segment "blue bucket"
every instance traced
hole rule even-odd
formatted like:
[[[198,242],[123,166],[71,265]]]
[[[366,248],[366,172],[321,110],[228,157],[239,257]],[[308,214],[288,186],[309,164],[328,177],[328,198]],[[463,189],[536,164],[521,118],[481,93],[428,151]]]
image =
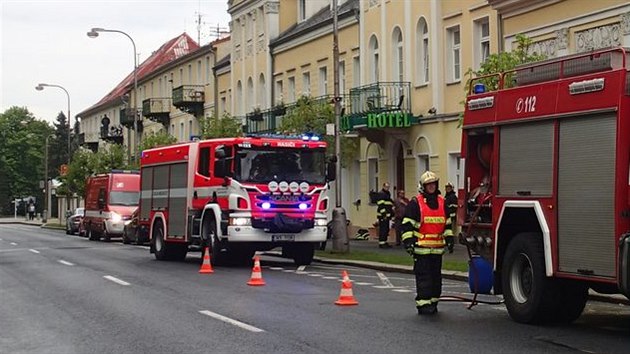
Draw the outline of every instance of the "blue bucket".
[[[469,261],[469,267],[468,278],[470,291],[473,293],[490,294],[493,284],[493,271],[491,263],[480,256],[476,255]]]

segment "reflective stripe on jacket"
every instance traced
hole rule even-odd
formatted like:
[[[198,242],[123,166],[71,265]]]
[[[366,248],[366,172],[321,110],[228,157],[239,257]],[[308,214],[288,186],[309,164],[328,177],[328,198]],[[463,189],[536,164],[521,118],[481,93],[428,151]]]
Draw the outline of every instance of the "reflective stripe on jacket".
[[[417,238],[418,238],[417,244],[422,248],[444,248],[445,246],[444,234],[446,222],[446,217],[444,209],[444,198],[440,196],[437,197],[438,205],[438,209],[431,209],[426,203],[425,199],[422,195],[418,195],[417,200],[419,205],[421,218],[422,218],[418,232]],[[415,252],[421,254],[433,253],[434,252],[421,253]]]

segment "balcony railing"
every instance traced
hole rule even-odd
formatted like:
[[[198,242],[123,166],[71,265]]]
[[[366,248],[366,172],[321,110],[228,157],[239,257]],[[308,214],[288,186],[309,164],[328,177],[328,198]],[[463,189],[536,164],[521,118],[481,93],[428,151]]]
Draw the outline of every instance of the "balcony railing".
[[[171,98],[151,98],[143,100],[142,105],[142,115],[153,121],[160,123],[167,127],[170,119],[171,102]]]
[[[282,124],[283,117],[292,112],[298,105],[298,101],[273,107],[272,108],[260,111],[253,111],[245,115],[246,120],[244,132],[251,134],[258,133],[256,134],[276,133],[278,132]],[[333,95],[323,95],[321,96],[309,98],[309,102],[314,105],[325,104],[332,104]]]
[[[183,85],[173,89],[172,94],[172,104],[179,109],[186,112],[197,116],[202,114],[205,100],[204,85]]]
[[[411,82],[378,82],[376,83],[362,86],[350,89],[345,106],[346,110],[344,114],[352,116],[362,116],[372,113],[394,112],[411,113],[411,102],[410,100]]]

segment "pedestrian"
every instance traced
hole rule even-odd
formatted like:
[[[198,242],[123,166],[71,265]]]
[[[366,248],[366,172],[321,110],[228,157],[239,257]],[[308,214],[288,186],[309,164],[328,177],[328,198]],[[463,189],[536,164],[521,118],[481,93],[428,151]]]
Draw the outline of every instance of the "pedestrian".
[[[377,212],[379,235],[379,248],[391,248],[392,246],[387,242],[390,228],[390,224],[393,216],[393,202],[389,190],[390,184],[386,182],[383,185],[382,190],[378,193],[377,200]]]
[[[34,204],[31,202],[28,207],[29,220],[34,220],[35,212],[36,209]]]
[[[401,227],[405,212],[405,209],[409,202],[409,198],[406,198],[404,190],[400,189],[397,192],[397,197],[394,203],[394,212],[395,216],[394,219],[394,224],[396,235],[396,246],[401,246]]]
[[[444,232],[446,244],[448,249],[449,253],[453,253],[454,249],[454,230],[456,219],[456,214],[457,210],[458,202],[457,196],[454,190],[452,183],[448,182],[445,186],[446,193],[444,197],[445,201],[448,211],[446,223],[446,227]]]
[[[436,314],[439,297],[441,293],[442,279],[441,275],[442,257],[445,248],[444,233],[448,211],[444,198],[438,194],[438,184],[439,180],[436,174],[427,170],[420,178],[418,188],[421,193],[410,201],[405,211],[402,226],[402,240],[408,253],[413,256],[414,262],[413,270],[416,278],[417,295],[414,301],[419,315]]]

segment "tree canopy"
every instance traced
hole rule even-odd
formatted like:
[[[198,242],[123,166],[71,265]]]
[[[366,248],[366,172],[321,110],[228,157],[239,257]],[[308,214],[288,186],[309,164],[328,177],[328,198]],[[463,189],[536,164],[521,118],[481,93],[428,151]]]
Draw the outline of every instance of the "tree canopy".
[[[200,133],[202,139],[206,139],[226,137],[237,137],[242,136],[243,133],[241,120],[233,117],[229,113],[225,112],[221,118],[215,118],[214,116],[202,118],[199,119]]]

